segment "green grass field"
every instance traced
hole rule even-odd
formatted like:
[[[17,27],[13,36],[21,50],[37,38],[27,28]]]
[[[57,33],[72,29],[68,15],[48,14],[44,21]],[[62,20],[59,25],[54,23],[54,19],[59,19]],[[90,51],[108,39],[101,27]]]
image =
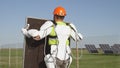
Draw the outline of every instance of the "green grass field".
[[[23,62],[22,61],[23,57],[22,59],[23,51],[22,49],[16,49],[18,50],[14,49],[10,49],[12,50],[6,49],[1,49],[0,52],[0,68],[22,68],[22,64]],[[8,56],[11,55],[10,57]],[[10,53],[11,53],[11,54],[10,55]],[[9,59],[10,59],[10,60],[9,61]]]
[[[80,62],[79,65],[80,68],[120,68],[120,56],[111,54],[110,55],[106,55],[101,53],[97,54],[90,54],[85,50],[84,49],[83,54],[82,58],[78,61]],[[71,68],[75,68],[76,62],[75,64],[75,60],[73,60],[73,62],[71,66]]]
[[[118,55],[111,55],[113,54],[109,55],[105,55],[101,53],[97,54],[90,54],[85,50],[83,50],[83,55],[81,59],[79,61],[79,68],[120,68],[120,56]],[[11,54],[10,61],[9,60],[9,49],[1,49],[0,52],[0,68],[22,68],[22,60],[23,50],[21,49],[15,50],[17,49],[11,49]],[[75,60],[74,58],[72,64],[70,68],[76,68],[76,65]],[[73,53],[75,56],[75,52],[73,49]],[[10,62],[10,64],[8,63]]]

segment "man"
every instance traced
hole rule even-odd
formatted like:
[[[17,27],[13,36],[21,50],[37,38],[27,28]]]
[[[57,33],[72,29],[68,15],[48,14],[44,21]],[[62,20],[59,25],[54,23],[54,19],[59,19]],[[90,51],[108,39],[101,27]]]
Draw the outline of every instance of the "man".
[[[25,29],[22,29],[23,34],[28,37],[33,37],[34,40],[40,40],[46,37],[47,37],[47,42],[46,44],[50,47],[45,49],[48,50],[50,51],[48,52],[47,52],[44,59],[46,64],[47,68],[69,68],[70,65],[72,61],[71,52],[70,46],[68,45],[70,45],[70,41],[69,38],[72,37],[75,41],[82,40],[83,38],[81,34],[77,32],[77,31],[74,25],[69,23],[66,23],[63,21],[66,15],[66,11],[63,7],[59,6],[55,8],[53,13],[54,17],[54,20],[52,21],[47,21],[41,26],[39,31],[35,29],[31,29],[27,31],[28,30],[24,28]],[[29,23],[28,25],[27,29],[29,26]]]

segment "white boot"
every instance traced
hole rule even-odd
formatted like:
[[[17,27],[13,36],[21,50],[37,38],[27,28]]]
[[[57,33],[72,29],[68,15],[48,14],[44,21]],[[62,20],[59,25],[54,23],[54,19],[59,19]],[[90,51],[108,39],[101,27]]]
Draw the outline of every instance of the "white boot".
[[[53,57],[49,54],[47,54],[44,59],[45,63],[47,67],[48,68],[55,68],[55,58]]]

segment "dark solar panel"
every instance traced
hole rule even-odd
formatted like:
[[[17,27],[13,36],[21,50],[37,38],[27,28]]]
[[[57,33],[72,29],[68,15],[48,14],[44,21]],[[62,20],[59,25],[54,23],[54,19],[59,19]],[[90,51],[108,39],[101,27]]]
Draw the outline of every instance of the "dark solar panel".
[[[113,44],[115,45],[111,46],[112,49],[114,54],[120,54],[120,44]]]
[[[45,39],[39,40],[41,41],[36,41],[31,38],[27,38],[26,36],[25,41],[25,45],[24,60],[24,66],[22,67],[27,68],[46,68],[46,66],[44,60],[44,48],[45,42],[44,44]],[[31,24],[30,25],[29,29],[38,29],[38,31],[43,23],[44,25],[44,23],[46,20],[35,18],[27,18],[26,21],[27,24]]]
[[[109,45],[110,44],[99,44],[100,47],[104,53],[105,54],[112,54],[113,52],[113,51]]]
[[[86,49],[90,52],[88,53],[98,53],[98,51],[94,44],[85,44]]]

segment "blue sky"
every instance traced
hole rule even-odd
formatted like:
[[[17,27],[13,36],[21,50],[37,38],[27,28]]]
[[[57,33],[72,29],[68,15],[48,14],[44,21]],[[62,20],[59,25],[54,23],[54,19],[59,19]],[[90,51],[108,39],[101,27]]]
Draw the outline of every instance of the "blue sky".
[[[120,31],[117,29],[120,29],[120,0],[0,0],[0,44],[13,43],[19,42],[23,42],[23,36],[21,32],[21,28],[24,27],[25,23],[25,18],[29,16],[37,17],[40,18],[53,19],[53,17],[52,13],[55,7],[59,6],[59,5],[64,7],[65,9],[66,7],[67,15],[65,21],[71,22],[76,25],[76,27],[80,33],[81,32],[85,37],[92,36],[96,36],[113,35],[120,35]]]

